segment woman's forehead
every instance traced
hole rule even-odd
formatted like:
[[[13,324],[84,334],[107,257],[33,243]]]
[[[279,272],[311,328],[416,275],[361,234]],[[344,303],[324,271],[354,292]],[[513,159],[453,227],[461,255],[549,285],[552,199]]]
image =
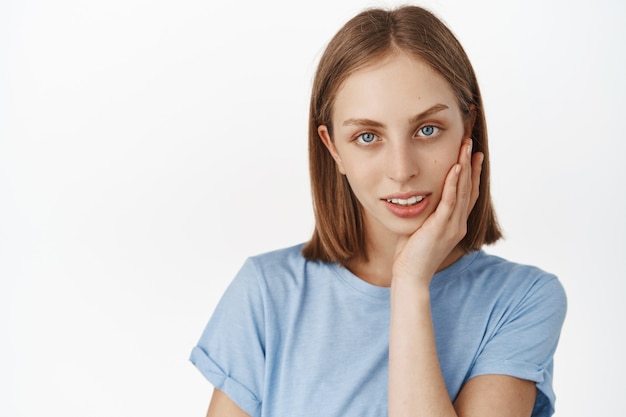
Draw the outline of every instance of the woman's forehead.
[[[333,120],[340,123],[349,118],[368,118],[393,114],[410,119],[434,106],[444,106],[450,109],[458,109],[456,96],[452,88],[445,79],[422,60],[405,54],[393,54],[355,71],[348,76],[337,91],[333,108]]]

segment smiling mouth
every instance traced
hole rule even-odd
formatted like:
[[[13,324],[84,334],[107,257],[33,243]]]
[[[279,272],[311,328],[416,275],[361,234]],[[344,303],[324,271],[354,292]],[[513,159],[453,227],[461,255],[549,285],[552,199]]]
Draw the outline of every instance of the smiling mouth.
[[[425,197],[423,196],[413,196],[407,199],[402,199],[396,198],[386,199],[387,202],[398,205],[407,207],[410,206],[414,205],[422,201]]]

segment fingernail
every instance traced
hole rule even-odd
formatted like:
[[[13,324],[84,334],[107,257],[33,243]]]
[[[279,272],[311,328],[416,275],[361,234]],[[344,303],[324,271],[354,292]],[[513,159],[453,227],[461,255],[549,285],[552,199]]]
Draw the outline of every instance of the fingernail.
[[[461,165],[457,164],[455,168],[455,173],[458,174],[460,173],[461,169]]]
[[[471,156],[472,149],[473,145],[473,141],[470,139],[469,145],[467,149],[467,154]]]

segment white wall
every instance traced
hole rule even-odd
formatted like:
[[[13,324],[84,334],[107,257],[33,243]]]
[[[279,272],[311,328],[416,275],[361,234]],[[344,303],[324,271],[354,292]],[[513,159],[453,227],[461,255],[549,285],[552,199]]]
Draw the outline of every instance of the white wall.
[[[365,7],[382,3],[358,0],[212,2],[127,0],[81,1],[4,0],[0,7],[0,416],[163,416],[204,414],[212,388],[186,359],[220,295],[246,256],[308,239],[312,226],[306,154],[307,102],[314,65],[325,43],[348,18]],[[493,164],[493,194],[508,240],[489,251],[557,273],[568,291],[570,308],[556,360],[557,416],[614,416],[626,387],[624,353],[626,220],[625,179],[626,39],[626,5],[619,0],[537,1],[442,0],[421,2],[447,21],[466,47],[482,83],[490,129]]]

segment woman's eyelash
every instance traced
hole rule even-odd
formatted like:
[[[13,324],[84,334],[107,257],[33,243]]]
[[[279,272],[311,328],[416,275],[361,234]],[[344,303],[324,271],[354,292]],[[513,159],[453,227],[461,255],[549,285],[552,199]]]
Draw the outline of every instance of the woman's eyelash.
[[[416,133],[416,136],[421,137],[425,137],[427,138],[432,137],[438,134],[442,129],[436,126],[432,125],[425,125],[418,129]]]
[[[376,141],[378,137],[377,136],[377,135],[371,132],[363,132],[357,136],[355,140],[359,143],[364,145],[368,145]]]

